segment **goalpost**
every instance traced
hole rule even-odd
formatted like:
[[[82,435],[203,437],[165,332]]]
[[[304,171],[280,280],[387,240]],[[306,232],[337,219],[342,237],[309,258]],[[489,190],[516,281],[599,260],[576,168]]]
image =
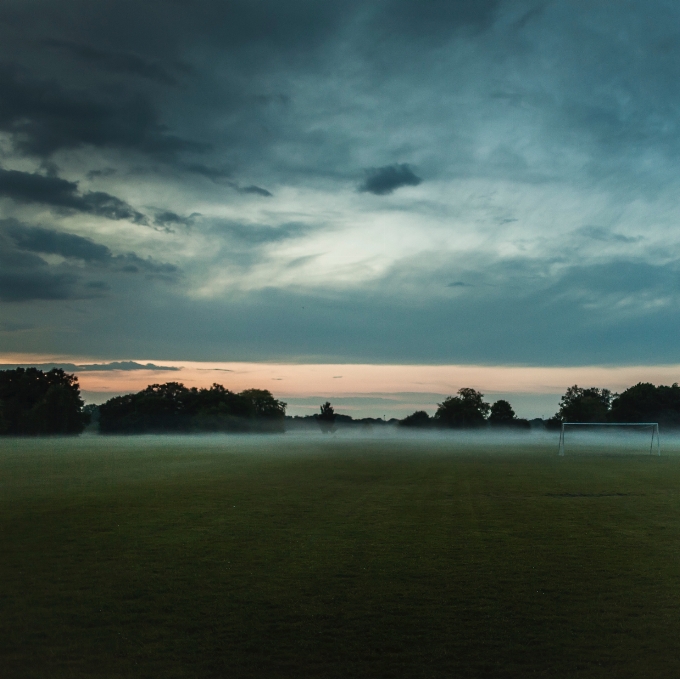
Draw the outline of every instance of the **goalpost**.
[[[565,428],[572,427],[626,427],[649,428],[651,431],[651,436],[649,452],[650,455],[654,454],[654,442],[656,437],[656,454],[660,457],[660,447],[659,428],[658,423],[595,423],[573,422],[563,422],[561,426],[558,454],[560,456],[565,456]]]

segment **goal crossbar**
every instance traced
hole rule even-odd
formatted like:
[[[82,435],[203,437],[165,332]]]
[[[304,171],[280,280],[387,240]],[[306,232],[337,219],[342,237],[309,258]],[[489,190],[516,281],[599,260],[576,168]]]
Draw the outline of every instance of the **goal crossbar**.
[[[619,423],[585,422],[563,422],[561,426],[558,453],[559,456],[565,456],[564,446],[565,442],[565,426],[602,427],[624,427],[628,426],[641,427],[651,427],[651,438],[649,455],[653,454],[655,437],[656,439],[656,447],[657,455],[660,456],[660,445],[659,428],[658,423],[654,422]]]

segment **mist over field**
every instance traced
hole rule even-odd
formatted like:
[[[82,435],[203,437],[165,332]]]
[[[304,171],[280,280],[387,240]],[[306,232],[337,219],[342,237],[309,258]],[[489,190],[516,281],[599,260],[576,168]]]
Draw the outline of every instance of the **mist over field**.
[[[181,434],[164,433],[157,434],[106,436],[86,432],[76,439],[68,437],[50,437],[42,442],[14,439],[3,444],[4,450],[41,449],[57,456],[61,451],[87,451],[93,455],[116,451],[138,452],[145,455],[170,449],[187,452],[233,453],[257,456],[289,456],[319,454],[363,449],[398,456],[404,453],[447,455],[470,455],[508,454],[557,455],[560,433],[539,428],[528,431],[420,430],[388,425],[371,426],[367,425],[337,426],[334,433],[323,433],[317,426],[311,425],[282,433],[264,434],[213,433]],[[608,427],[606,431],[566,431],[566,454],[623,455],[650,455],[651,430],[623,431]],[[680,455],[680,432],[662,429],[660,433],[661,455]],[[652,453],[657,453],[655,437]]]

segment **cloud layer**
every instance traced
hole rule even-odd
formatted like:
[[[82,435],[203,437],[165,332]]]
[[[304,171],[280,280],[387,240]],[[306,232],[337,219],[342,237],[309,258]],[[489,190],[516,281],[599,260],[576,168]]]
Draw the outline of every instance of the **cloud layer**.
[[[569,364],[673,362],[680,301],[680,240],[677,228],[680,86],[677,81],[679,8],[659,0],[613,8],[609,2],[549,3],[527,0],[390,1],[341,3],[200,0],[172,5],[155,0],[133,6],[124,0],[7,0],[0,9],[0,299],[3,317],[0,350],[82,354],[111,359],[143,355],[169,359]]]

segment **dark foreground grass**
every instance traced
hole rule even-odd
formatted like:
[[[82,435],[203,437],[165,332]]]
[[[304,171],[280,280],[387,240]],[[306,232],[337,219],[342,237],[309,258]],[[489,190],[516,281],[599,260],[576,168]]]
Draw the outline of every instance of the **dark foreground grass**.
[[[227,438],[199,444],[174,440],[4,441],[0,446],[0,677],[680,677],[680,458],[557,458],[551,450],[454,449],[439,442],[425,449],[407,441],[325,443]]]

